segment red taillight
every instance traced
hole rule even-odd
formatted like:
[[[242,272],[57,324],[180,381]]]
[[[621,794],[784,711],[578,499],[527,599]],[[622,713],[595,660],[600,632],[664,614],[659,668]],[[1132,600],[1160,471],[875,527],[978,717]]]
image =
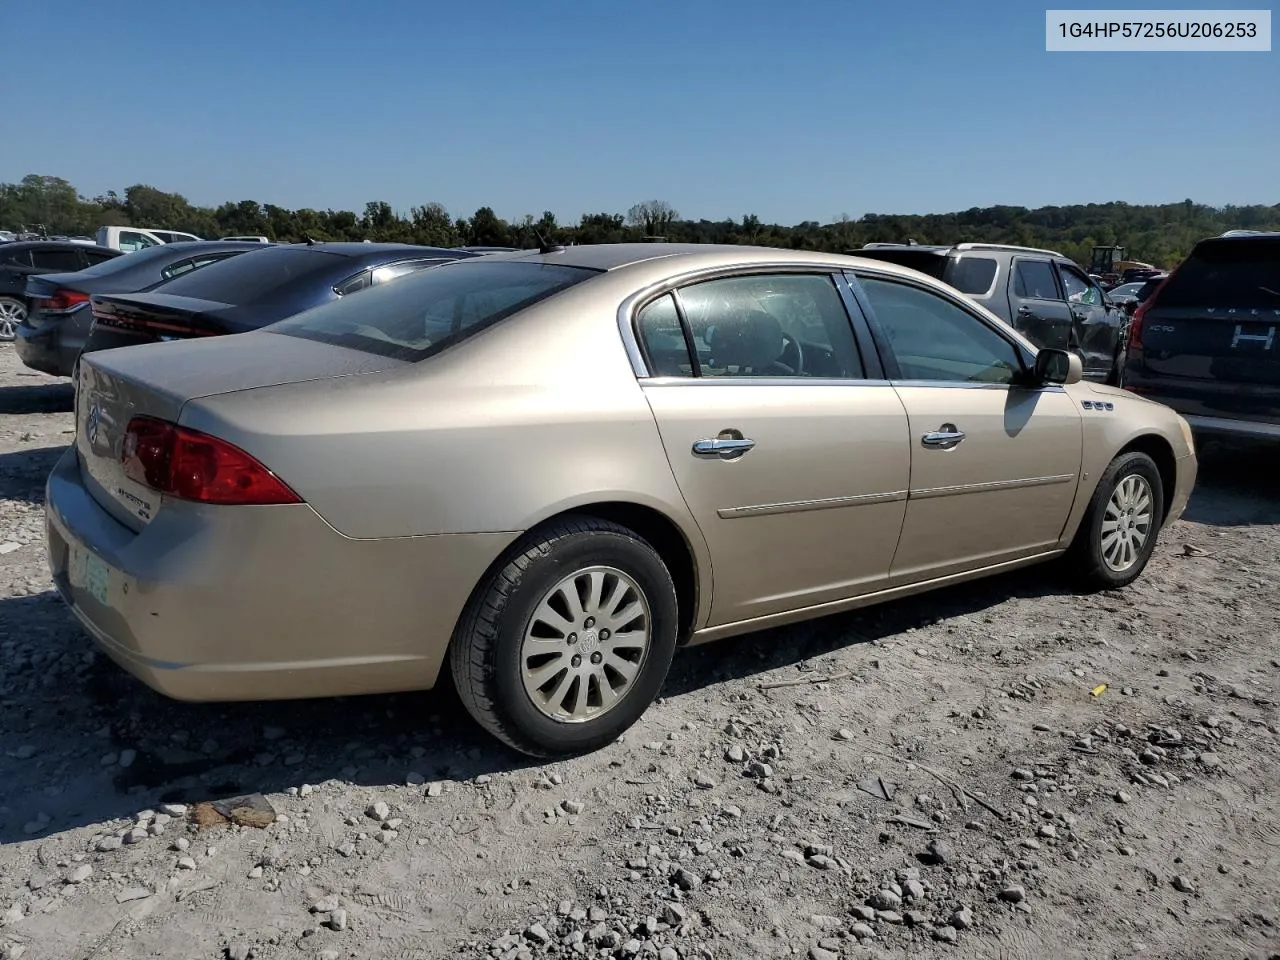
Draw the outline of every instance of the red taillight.
[[[1155,303],[1162,290],[1166,286],[1176,271],[1176,267],[1152,292],[1148,297],[1137,306],[1131,317],[1129,330],[1128,345],[1128,350],[1138,350],[1142,348],[1142,329],[1144,316],[1149,307]]]
[[[57,289],[51,297],[38,299],[36,302],[39,309],[45,312],[67,312],[89,302],[90,298],[88,294],[68,289]]]
[[[135,417],[127,426],[122,457],[124,472],[132,479],[160,492],[180,499],[220,505],[256,505],[302,503],[301,498],[259,461],[232,444],[207,434],[150,417]]]

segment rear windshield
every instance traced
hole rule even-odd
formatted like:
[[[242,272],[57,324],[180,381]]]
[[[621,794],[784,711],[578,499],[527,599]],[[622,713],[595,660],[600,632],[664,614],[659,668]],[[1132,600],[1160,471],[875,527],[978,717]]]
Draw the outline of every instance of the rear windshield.
[[[984,294],[991,289],[997,270],[997,262],[992,258],[966,256],[953,260],[949,271],[948,282],[951,286],[965,294]]]
[[[1182,263],[1163,288],[1158,298],[1159,307],[1280,308],[1280,242],[1261,242],[1224,241],[1202,244]]]
[[[154,288],[153,292],[238,305],[249,304],[274,291],[316,275],[321,275],[334,270],[340,259],[337,255],[306,247],[265,247],[260,250],[249,251],[245,256],[236,256],[194,271],[183,274]]]
[[[170,260],[176,257],[174,248],[158,244],[133,253],[107,259],[83,270],[77,271],[78,276],[86,278],[95,278],[113,275],[145,264],[155,260]]]
[[[343,298],[311,309],[267,327],[270,332],[301,337],[413,362],[427,358],[491,325],[595,275],[599,271],[548,264],[477,259],[457,262],[405,276],[391,283],[369,289],[357,297]]]

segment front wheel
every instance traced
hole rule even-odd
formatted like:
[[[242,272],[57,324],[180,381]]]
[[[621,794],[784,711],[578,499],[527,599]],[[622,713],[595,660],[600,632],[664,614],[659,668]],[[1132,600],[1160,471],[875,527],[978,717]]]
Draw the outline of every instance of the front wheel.
[[[1163,486],[1157,465],[1147,454],[1135,451],[1116,457],[1104,472],[1092,497],[1069,553],[1069,559],[1076,577],[1086,588],[1111,589],[1125,586],[1136,580],[1147,564],[1156,544],[1159,529],[1163,519]]]
[[[0,297],[0,341],[11,341],[16,339],[17,329],[27,315],[27,308],[25,303],[18,299],[10,297]]]
[[[678,629],[677,598],[671,575],[656,550],[631,530],[594,517],[567,517],[529,535],[476,592],[460,621],[450,646],[451,672],[462,703],[484,728],[517,750],[538,757],[569,756],[589,752],[610,743],[636,722],[659,692],[675,652]]]

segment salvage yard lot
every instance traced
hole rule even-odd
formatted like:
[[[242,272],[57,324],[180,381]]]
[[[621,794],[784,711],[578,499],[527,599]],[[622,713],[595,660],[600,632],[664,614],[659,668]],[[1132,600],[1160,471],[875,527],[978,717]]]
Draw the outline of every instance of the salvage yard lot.
[[[1119,593],[1076,597],[1047,569],[1035,569],[891,605],[702,647],[678,656],[662,700],[620,741],[589,757],[542,765],[504,750],[474,726],[450,692],[286,704],[192,705],[163,700],[96,655],[51,588],[43,551],[42,480],[71,437],[70,386],[24,369],[10,348],[0,348],[0,783],[0,957],[395,958],[587,956],[738,957],[993,957],[1271,957],[1280,947],[1280,455],[1204,450],[1199,484],[1186,515],[1164,538],[1144,577]],[[179,806],[262,793],[279,816],[267,828],[188,825]]]

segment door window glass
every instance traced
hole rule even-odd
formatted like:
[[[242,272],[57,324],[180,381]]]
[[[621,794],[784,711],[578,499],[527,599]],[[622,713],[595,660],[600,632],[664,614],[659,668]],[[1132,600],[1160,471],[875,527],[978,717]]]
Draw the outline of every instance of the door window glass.
[[[1015,273],[1015,296],[1026,299],[1055,300],[1062,299],[1057,287],[1052,264],[1045,260],[1035,260],[1019,259],[1016,264]]]
[[[1021,368],[1021,362],[1015,347],[976,317],[935,293],[903,283],[865,277],[860,280],[877,322],[887,339],[899,366],[903,379],[956,382],[1010,383]]]

